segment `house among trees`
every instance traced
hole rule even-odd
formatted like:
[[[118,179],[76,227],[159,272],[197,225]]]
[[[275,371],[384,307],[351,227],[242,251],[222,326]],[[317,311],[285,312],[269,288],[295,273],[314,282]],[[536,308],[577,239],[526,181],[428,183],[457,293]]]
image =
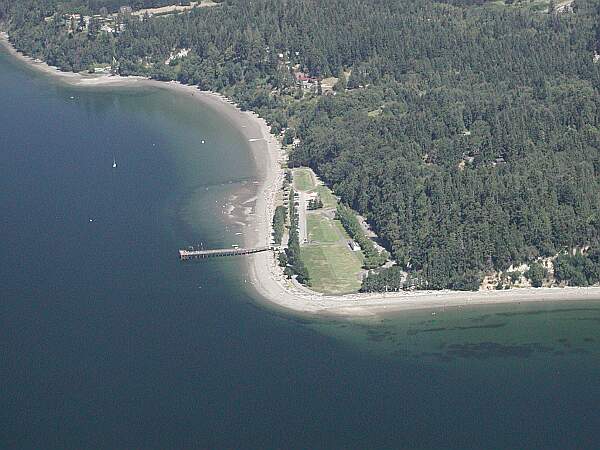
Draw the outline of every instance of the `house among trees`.
[[[299,87],[300,87],[305,91],[311,91],[316,92],[318,84],[318,80],[315,78],[308,75],[303,72],[299,71],[294,73],[294,77]]]
[[[62,26],[66,26],[68,33],[82,32],[86,31],[91,34],[95,34],[101,32],[113,34],[117,34],[124,29],[125,24],[120,22],[117,14],[98,14],[91,16],[86,16],[77,13],[73,14],[65,14],[62,18]]]

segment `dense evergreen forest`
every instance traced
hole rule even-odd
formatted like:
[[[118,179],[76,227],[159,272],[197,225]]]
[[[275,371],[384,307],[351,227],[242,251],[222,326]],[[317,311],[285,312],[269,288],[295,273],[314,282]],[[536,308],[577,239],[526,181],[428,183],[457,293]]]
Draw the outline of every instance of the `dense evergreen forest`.
[[[173,79],[231,95],[243,108],[254,109],[269,120],[275,133],[285,131],[286,140],[300,139],[291,154],[290,165],[310,165],[346,203],[366,217],[398,263],[420,288],[476,289],[484,274],[559,253],[557,277],[563,283],[585,285],[600,282],[600,62],[600,0],[575,0],[571,10],[561,13],[537,11],[478,0],[224,0],[219,6],[197,9],[185,14],[140,19],[125,16],[121,33],[102,33],[91,25],[87,30],[67,31],[62,15],[79,7],[94,13],[103,8],[113,11],[121,2],[110,0],[0,0],[0,18],[17,48],[67,70],[79,71],[110,63],[121,75],[140,74],[163,80]],[[403,272],[398,268],[371,278],[367,290],[382,289]],[[315,92],[303,89],[296,80],[298,71],[320,82]],[[320,79],[336,76],[335,95],[322,95]],[[165,60],[177,49],[191,49],[188,55],[165,64]],[[137,1],[147,6],[167,2]],[[574,248],[582,249],[569,257]]]

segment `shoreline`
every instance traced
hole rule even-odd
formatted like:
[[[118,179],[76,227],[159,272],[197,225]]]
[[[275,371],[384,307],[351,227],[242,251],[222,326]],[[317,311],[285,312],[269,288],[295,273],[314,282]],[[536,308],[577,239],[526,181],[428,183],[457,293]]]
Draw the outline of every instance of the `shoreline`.
[[[244,245],[252,247],[266,245],[270,243],[270,229],[271,217],[274,211],[272,206],[277,186],[283,182],[283,171],[280,169],[285,157],[277,138],[270,133],[270,129],[265,120],[252,111],[243,111],[231,100],[218,92],[204,91],[193,85],[185,85],[176,81],[159,81],[140,76],[124,76],[105,74],[83,74],[63,71],[44,62],[22,54],[9,42],[7,33],[0,31],[0,47],[6,49],[8,53],[34,71],[53,77],[61,82],[73,87],[92,88],[113,87],[154,88],[172,91],[199,102],[216,113],[224,119],[244,137],[254,160],[257,172],[257,177],[260,181],[252,198],[256,198],[253,215],[245,219],[250,222],[255,219],[253,224],[261,230],[256,236],[244,234]]]
[[[352,318],[370,317],[411,310],[426,310],[483,305],[524,303],[584,301],[600,300],[600,287],[532,288],[516,288],[498,291],[424,291],[366,294],[351,294],[340,296],[324,295],[298,285],[285,278],[272,253],[267,252],[250,256],[244,263],[248,269],[251,283],[259,297],[259,302],[290,313],[315,316],[330,316]],[[0,33],[0,44],[8,53],[35,70],[58,79],[72,86],[85,87],[151,87],[170,90],[192,97],[224,118],[244,136],[254,159],[259,181],[255,195],[254,214],[244,218],[256,229],[261,230],[256,234],[244,234],[244,245],[248,247],[270,245],[271,222],[275,206],[275,197],[283,181],[282,163],[286,160],[285,152],[265,121],[254,112],[242,111],[229,99],[218,93],[200,90],[197,86],[184,85],[176,81],[164,82],[138,76],[126,77],[105,74],[101,75],[86,75],[62,71],[43,62],[24,55],[16,50],[9,41],[7,33]]]

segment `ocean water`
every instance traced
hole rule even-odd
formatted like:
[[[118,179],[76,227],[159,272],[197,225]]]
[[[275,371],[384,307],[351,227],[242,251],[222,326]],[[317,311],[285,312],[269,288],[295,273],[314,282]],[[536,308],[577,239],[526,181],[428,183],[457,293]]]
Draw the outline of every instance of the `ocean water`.
[[[286,315],[264,306],[245,282],[243,261],[230,259],[183,265],[176,258],[177,247],[203,241],[209,247],[239,243],[239,233],[250,231],[228,214],[230,204],[252,189],[256,172],[243,137],[219,116],[184,97],[160,90],[112,88],[84,89],[66,87],[33,72],[0,51],[0,368],[0,448],[65,449],[100,448],[304,448],[476,448],[600,448],[600,307],[586,303],[459,309],[405,313],[383,319],[347,320],[315,319]]]

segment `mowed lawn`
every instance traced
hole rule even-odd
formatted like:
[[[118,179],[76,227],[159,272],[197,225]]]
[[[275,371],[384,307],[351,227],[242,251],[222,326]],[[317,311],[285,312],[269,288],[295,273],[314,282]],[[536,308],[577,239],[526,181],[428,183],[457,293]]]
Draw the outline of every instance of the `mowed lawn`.
[[[333,220],[331,220],[319,213],[309,213],[307,216],[307,229],[309,242],[328,243],[335,243],[343,239]]]
[[[339,221],[331,219],[323,210],[308,211],[306,217],[308,238],[309,244],[301,246],[301,256],[310,276],[310,286],[312,290],[328,294],[341,294],[357,292],[361,285],[360,275],[362,268],[362,252],[352,252],[348,245],[349,238]],[[337,204],[337,199],[327,187],[323,185],[315,186],[310,169],[298,168],[293,171],[294,186],[296,190],[308,192],[317,192],[322,201],[325,209],[335,208]]]
[[[326,209],[331,208],[337,208],[337,198],[333,194],[330,189],[323,185],[318,185],[315,190],[318,194],[320,198],[323,203],[323,207]]]
[[[297,190],[307,192],[317,192],[322,202],[325,209],[332,208],[336,208],[338,200],[334,195],[329,188],[321,184],[315,185],[313,176],[312,175],[312,170],[308,168],[298,168],[293,170],[293,178],[294,188]]]
[[[295,169],[293,172],[293,181],[295,189],[308,192],[314,188],[314,184],[313,179],[310,172],[310,169],[306,169],[302,168],[303,169]]]
[[[301,246],[301,256],[310,276],[311,289],[328,294],[340,294],[357,292],[361,285],[359,275],[362,269],[362,252],[352,252],[348,245],[349,238],[339,221],[331,219],[319,211],[307,213],[307,228],[310,245]]]
[[[307,268],[310,278],[310,285],[312,290],[329,294],[339,294],[357,292],[361,285],[358,275],[361,270],[361,265],[360,257],[349,249],[347,245],[343,243],[336,243],[334,244],[324,244],[316,246],[308,246],[301,248],[301,256]]]

